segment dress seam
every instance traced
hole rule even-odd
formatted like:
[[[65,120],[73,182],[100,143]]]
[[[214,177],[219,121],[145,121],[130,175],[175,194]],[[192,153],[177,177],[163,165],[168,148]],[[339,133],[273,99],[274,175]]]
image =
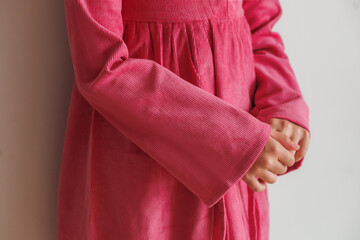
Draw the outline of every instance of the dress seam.
[[[219,18],[219,17],[208,18],[194,19],[180,20],[164,19],[152,20],[142,19],[138,19],[122,18],[123,22],[135,22],[154,23],[184,23],[193,22],[210,21],[208,20],[215,21],[226,21],[240,19],[244,17],[243,13],[242,15],[240,15],[228,17]]]

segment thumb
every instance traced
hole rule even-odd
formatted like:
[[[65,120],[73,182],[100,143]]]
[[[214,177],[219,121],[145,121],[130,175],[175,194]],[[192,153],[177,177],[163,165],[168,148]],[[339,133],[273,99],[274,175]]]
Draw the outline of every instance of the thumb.
[[[273,129],[271,135],[274,139],[278,141],[282,146],[288,150],[298,150],[300,147],[297,143],[293,142],[290,137],[285,134]]]

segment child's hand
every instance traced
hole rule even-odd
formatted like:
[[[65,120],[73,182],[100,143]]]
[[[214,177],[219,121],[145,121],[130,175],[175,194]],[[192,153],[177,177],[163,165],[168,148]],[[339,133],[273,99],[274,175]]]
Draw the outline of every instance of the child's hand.
[[[277,178],[277,174],[282,174],[286,172],[288,167],[293,165],[295,161],[295,156],[289,151],[294,150],[298,150],[300,146],[296,144],[294,144],[288,136],[281,132],[274,129],[271,130],[271,134],[264,148],[255,162],[248,171],[242,178],[253,191],[257,192],[265,190],[266,186],[265,182],[270,183],[275,183]]]
[[[304,128],[290,121],[284,119],[276,118],[271,118],[265,122],[271,125],[273,129],[285,134],[295,143],[300,145],[300,149],[296,150],[292,150],[290,151],[295,157],[295,162],[296,162],[302,159],[305,155],[307,151],[310,139],[309,132]]]

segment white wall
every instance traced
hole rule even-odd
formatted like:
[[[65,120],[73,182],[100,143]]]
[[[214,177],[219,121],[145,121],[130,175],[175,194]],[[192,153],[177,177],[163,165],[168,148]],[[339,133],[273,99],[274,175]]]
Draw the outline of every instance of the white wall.
[[[290,59],[302,90],[310,108],[310,126],[312,133],[308,154],[300,170],[295,171],[286,176],[279,177],[277,182],[269,186],[270,214],[270,240],[323,240],[360,240],[360,105],[360,0],[314,0],[288,1],[282,0],[283,14],[275,29],[282,34],[287,53]]]
[[[310,126],[313,133],[308,153],[302,168],[278,179],[275,185],[269,185],[271,225],[271,240],[344,240],[360,239],[360,158],[358,153],[360,148],[360,106],[360,22],[360,0],[316,0],[288,1],[282,0],[284,13],[282,18],[276,27],[283,36],[286,48],[304,95],[310,107]],[[0,205],[0,240],[51,240],[56,239],[56,198],[60,160],[73,75],[66,34],[63,1],[34,0],[30,1],[0,1]]]

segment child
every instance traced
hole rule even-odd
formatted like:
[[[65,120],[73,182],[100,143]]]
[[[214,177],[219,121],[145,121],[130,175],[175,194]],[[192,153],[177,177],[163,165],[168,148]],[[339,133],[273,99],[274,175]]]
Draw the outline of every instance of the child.
[[[278,0],[249,0],[245,1],[221,0],[205,1],[190,0],[64,0],[70,49],[75,76],[63,153],[58,198],[58,240],[112,240],[116,239],[137,240],[148,239],[153,240],[222,239],[241,240],[254,239],[261,240],[268,239],[268,208],[266,183],[274,183],[277,176],[300,167],[307,148],[309,136],[308,109],[286,55],[280,36],[270,30],[282,12]]]

